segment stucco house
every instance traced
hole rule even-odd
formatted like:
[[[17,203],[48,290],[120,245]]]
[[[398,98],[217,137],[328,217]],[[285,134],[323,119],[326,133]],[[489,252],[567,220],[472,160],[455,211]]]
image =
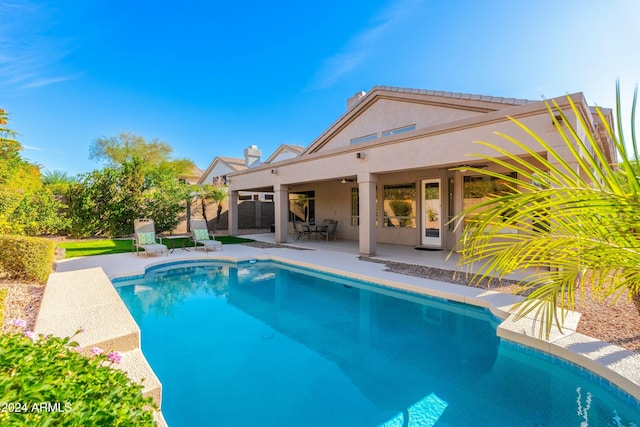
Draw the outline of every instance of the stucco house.
[[[300,146],[296,146],[288,144],[282,144],[276,149],[270,157],[265,160],[265,163],[269,164],[284,160],[290,159],[299,156],[304,150],[304,148]]]
[[[501,132],[528,144],[533,141],[506,116],[518,119],[556,148],[564,145],[544,102],[530,100],[402,88],[376,86],[369,93],[359,92],[347,100],[347,110],[296,157],[229,173],[229,232],[237,235],[238,192],[274,192],[276,242],[286,242],[293,230],[292,221],[320,222],[324,219],[338,220],[337,238],[357,240],[362,255],[375,255],[377,243],[389,243],[441,249],[453,249],[462,231],[447,222],[470,204],[477,203],[490,192],[499,191],[501,183],[487,177],[452,168],[470,164],[480,167],[491,167],[468,154],[475,153],[496,154],[472,141],[483,140],[513,150],[512,146],[494,132]],[[615,149],[594,109],[590,107],[581,92],[569,95],[578,108],[582,117],[594,131],[610,162],[616,162]],[[577,118],[570,110],[566,95],[554,99],[561,107],[572,125],[577,129]],[[611,110],[605,108],[604,113],[609,124],[613,122]]]
[[[261,164],[260,160],[262,152],[256,145],[252,145],[244,150],[244,159],[221,156],[216,156],[197,182],[198,185],[207,184],[211,184],[228,185],[228,175],[234,172],[246,170]],[[239,196],[241,200],[257,200],[264,201],[273,199],[272,195],[264,192],[241,192]]]
[[[196,166],[193,167],[193,168],[186,172],[178,176],[179,181],[183,183],[190,184],[197,184],[203,175],[204,171]]]

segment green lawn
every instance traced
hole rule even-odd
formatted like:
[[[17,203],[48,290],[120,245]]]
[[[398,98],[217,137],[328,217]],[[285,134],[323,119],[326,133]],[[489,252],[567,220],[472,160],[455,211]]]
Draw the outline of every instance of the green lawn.
[[[107,239],[103,240],[90,240],[71,242],[64,242],[56,245],[65,249],[65,258],[72,258],[84,256],[111,254],[123,253],[132,251],[132,241],[128,239],[124,240],[116,240]]]
[[[105,239],[103,240],[88,240],[73,242],[68,242],[60,243],[56,245],[65,249],[65,258],[71,258],[87,256],[124,253],[132,251],[132,241],[128,239],[120,240]],[[251,239],[242,238],[230,236],[216,236],[215,239],[225,244],[233,244],[244,243],[254,241]],[[184,245],[189,246],[193,245],[188,237],[181,239],[176,239],[169,244],[173,247],[179,247]]]

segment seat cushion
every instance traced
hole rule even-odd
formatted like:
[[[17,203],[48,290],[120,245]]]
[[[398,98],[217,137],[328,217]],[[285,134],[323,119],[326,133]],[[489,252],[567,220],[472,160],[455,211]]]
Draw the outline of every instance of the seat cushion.
[[[163,244],[160,244],[155,243],[151,244],[141,245],[147,253],[148,252],[163,252],[167,251],[167,246]]]
[[[141,245],[145,245],[156,244],[155,235],[153,232],[140,232],[142,233],[137,233],[138,239],[138,244]]]
[[[198,241],[203,240],[209,240],[209,237],[208,230],[204,229],[195,229],[194,232],[195,239]]]

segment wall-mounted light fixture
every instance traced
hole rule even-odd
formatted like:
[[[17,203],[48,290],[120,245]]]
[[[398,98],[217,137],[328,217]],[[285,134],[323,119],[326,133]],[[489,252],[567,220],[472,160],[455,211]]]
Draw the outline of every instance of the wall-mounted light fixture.
[[[366,153],[364,152],[357,152],[356,155],[357,159],[365,159],[366,157]]]
[[[271,169],[271,174],[277,175],[278,173],[278,169]]]

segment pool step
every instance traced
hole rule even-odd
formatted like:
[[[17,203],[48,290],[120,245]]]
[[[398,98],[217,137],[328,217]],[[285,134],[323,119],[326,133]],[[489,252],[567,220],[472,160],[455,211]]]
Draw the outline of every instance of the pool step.
[[[52,335],[62,337],[74,336],[74,340],[83,348],[83,353],[88,353],[92,347],[100,347],[104,352],[117,351],[123,355],[122,364],[112,366],[127,373],[130,379],[143,385],[143,395],[152,397],[160,409],[161,404],[162,386],[140,349],[140,330],[109,279],[101,268],[55,273],[51,274],[46,285],[34,330],[37,334]],[[167,424],[159,411],[154,417],[159,426]],[[76,334],[79,329],[84,330]]]
[[[101,268],[51,274],[46,285],[35,327],[33,332],[63,337],[72,336],[80,329],[85,330],[74,337],[81,347],[97,346],[107,351],[115,350],[123,352],[140,348],[140,332],[138,326]]]
[[[112,366],[127,373],[128,377],[135,382],[143,386],[143,395],[146,397],[152,397],[159,408],[161,403],[162,388],[161,384],[140,349],[138,349],[122,353],[123,359],[121,363]]]

